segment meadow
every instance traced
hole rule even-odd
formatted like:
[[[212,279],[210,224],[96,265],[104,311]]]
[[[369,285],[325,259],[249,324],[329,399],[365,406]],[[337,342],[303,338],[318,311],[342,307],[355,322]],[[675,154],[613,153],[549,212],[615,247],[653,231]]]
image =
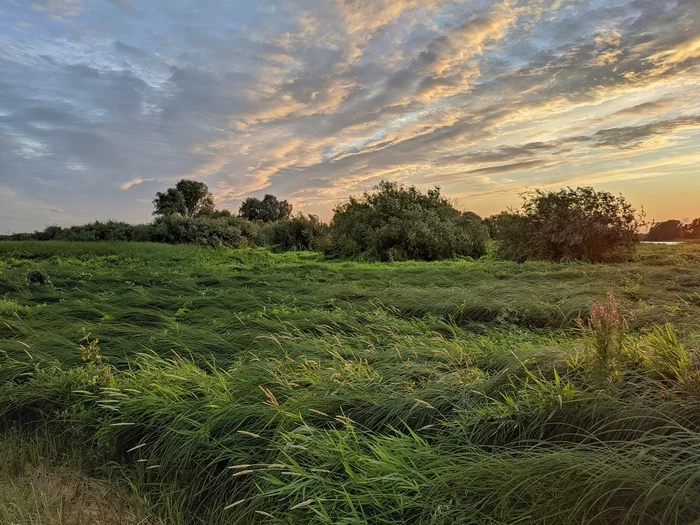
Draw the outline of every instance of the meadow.
[[[642,245],[634,263],[604,264],[499,261],[492,254],[477,260],[379,263],[326,260],[318,253],[130,243],[0,242],[0,487],[0,523],[217,524],[225,523],[418,524],[693,524],[700,514],[700,244]],[[94,508],[88,494],[108,494],[113,514],[78,513],[74,507]],[[26,507],[40,479],[46,508]],[[79,487],[66,497],[50,502],[52,487],[71,485]],[[51,283],[28,284],[28,271],[44,269]]]

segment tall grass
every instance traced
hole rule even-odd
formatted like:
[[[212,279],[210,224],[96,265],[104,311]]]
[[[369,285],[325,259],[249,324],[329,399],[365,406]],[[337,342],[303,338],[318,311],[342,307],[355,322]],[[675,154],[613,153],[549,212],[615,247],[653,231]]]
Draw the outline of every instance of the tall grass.
[[[114,246],[56,245],[53,251],[27,244],[5,253],[0,281],[8,290],[6,299],[26,308],[1,314],[0,417],[2,428],[26,444],[40,439],[46,454],[58,459],[64,451],[79,449],[82,469],[121,480],[144,498],[168,524],[258,523],[585,524],[688,524],[700,519],[700,376],[692,289],[677,291],[691,275],[683,264],[610,266],[536,264],[520,266],[489,261],[381,265],[322,262],[315,255],[142,246],[141,254]],[[53,285],[31,289],[22,278],[26,267],[45,268]]]

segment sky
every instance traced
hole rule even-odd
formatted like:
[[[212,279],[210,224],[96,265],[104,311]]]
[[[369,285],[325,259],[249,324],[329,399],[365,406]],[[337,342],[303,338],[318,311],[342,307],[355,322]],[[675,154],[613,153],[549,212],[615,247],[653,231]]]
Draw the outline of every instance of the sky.
[[[143,222],[150,220],[153,196],[183,178],[204,181],[213,192],[217,206],[236,210],[244,197],[272,193],[293,203],[296,209],[330,219],[335,204],[388,178],[425,189],[437,185],[461,207],[486,216],[518,204],[523,191],[589,185],[624,195],[653,220],[700,217],[700,0],[87,0],[0,0],[0,233],[110,219]]]

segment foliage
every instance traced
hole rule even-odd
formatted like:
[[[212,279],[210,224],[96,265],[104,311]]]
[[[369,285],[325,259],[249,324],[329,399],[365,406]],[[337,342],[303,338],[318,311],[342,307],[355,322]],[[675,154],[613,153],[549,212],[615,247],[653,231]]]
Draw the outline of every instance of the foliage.
[[[196,244],[208,246],[216,246],[223,245],[233,247],[242,247],[254,244],[259,231],[255,224],[239,217],[203,218],[182,217],[175,215],[157,218],[152,227],[151,241],[172,244]]]
[[[487,227],[489,234],[490,238],[494,239],[498,238],[499,234],[499,228],[498,223],[502,215],[503,215],[507,212],[502,212],[502,213],[485,218],[483,220],[484,225]]]
[[[510,210],[488,218],[487,225],[493,238],[499,241],[497,253],[499,257],[508,260],[523,262],[531,258],[529,252],[530,248],[526,246],[535,236],[534,223],[523,215],[514,210]]]
[[[525,195],[521,211],[502,214],[496,220],[501,257],[519,261],[534,259],[558,261],[577,260],[592,262],[610,262],[631,260],[639,240],[638,233],[643,221],[637,216],[634,208],[621,196],[617,197],[607,192],[599,192],[591,188],[569,188],[557,191],[547,191],[537,190]]]
[[[659,223],[652,223],[649,231],[645,237],[645,240],[654,242],[677,241],[684,239],[700,239],[700,217],[688,224],[684,224],[678,220],[670,220]]]
[[[30,270],[27,274],[27,282],[30,284],[37,284],[42,285],[50,283],[50,280],[46,272],[42,269],[37,268],[37,269]]]
[[[328,245],[329,239],[329,226],[322,222],[317,216],[313,215],[304,216],[303,214],[299,214],[288,219],[278,221],[270,227],[270,244],[271,244],[282,250],[300,251],[307,250],[322,251]]]
[[[146,503],[117,480],[86,474],[84,454],[80,443],[76,443],[68,450],[63,450],[59,461],[54,441],[37,436],[33,438],[18,432],[9,432],[0,438],[0,524],[9,525],[166,525],[149,514]]]
[[[485,254],[488,237],[487,229],[476,215],[471,213],[462,214],[443,197],[437,187],[424,193],[413,186],[405,187],[392,182],[382,181],[373,193],[366,192],[361,198],[353,197],[335,208],[331,228],[331,243],[326,252],[337,257],[353,257],[362,256],[383,261],[398,260],[437,260],[460,256],[480,257]]]
[[[579,325],[590,340],[595,359],[595,367],[600,379],[607,381],[614,378],[619,372],[618,366],[623,350],[626,327],[619,311],[616,298],[612,292],[608,292],[607,300],[594,303],[591,307],[588,322],[584,323],[580,318],[578,321]]]
[[[637,261],[628,265],[534,262],[518,263],[491,259],[383,264],[324,260],[319,254],[124,243],[0,242],[0,292],[27,309],[0,321],[0,435],[11,436],[22,465],[41,442],[44,461],[56,461],[73,452],[90,474],[110,475],[143,496],[166,523],[208,525],[223,523],[366,523],[463,524],[502,523],[606,525],[693,523],[700,518],[700,373],[697,286],[700,245],[642,246]],[[594,337],[614,361],[617,381],[601,383]],[[50,273],[55,287],[27,287],[26,271],[39,265]],[[579,315],[596,334],[575,329]]]
[[[49,226],[44,230],[26,234],[13,234],[2,238],[6,240],[30,240],[53,241],[92,242],[100,241],[115,242],[115,241],[146,242],[151,240],[150,224],[135,225],[110,220],[105,222],[96,221],[91,223],[64,228],[57,226]]]
[[[653,223],[645,239],[648,241],[676,241],[683,238],[684,234],[683,224],[677,220],[670,220],[659,223]]]
[[[99,339],[90,339],[90,333],[84,333],[83,344],[80,343],[81,359],[85,364],[92,365],[102,365],[103,359],[99,349]]]
[[[165,193],[158,192],[153,202],[154,206],[153,216],[166,216],[177,215],[188,218],[200,217],[210,215],[214,212],[214,201],[211,193],[207,185],[201,182],[188,180],[183,179],[177,183],[175,187],[167,189]]]
[[[150,224],[131,225],[127,223],[109,221],[104,223],[98,222],[66,228],[51,226],[42,231],[31,234],[17,234],[9,236],[9,240],[27,240],[32,239],[44,241],[56,240],[77,242],[153,242],[175,244],[184,244],[188,243],[212,246],[225,245],[235,247],[264,244],[259,226],[242,218],[217,212],[213,217],[182,217],[178,215],[172,215],[160,217]]]
[[[242,204],[239,211],[240,216],[252,221],[271,222],[279,221],[289,219],[292,213],[292,206],[287,200],[279,200],[275,195],[266,194],[262,200],[252,197],[247,198]]]
[[[695,218],[691,223],[684,226],[684,237],[690,239],[700,239],[700,218]]]
[[[4,298],[0,300],[0,316],[11,317],[19,317],[21,313],[23,315],[27,314],[31,310],[27,306],[19,304],[16,299],[10,299]]]
[[[222,218],[232,218],[236,216],[229,210],[227,209],[217,209],[212,212],[209,216],[209,217],[213,219]]]

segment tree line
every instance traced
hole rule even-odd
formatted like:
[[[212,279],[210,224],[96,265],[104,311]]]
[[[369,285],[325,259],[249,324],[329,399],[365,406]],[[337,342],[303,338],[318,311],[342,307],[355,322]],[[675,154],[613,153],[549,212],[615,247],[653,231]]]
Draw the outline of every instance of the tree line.
[[[436,187],[425,192],[414,187],[384,180],[371,191],[350,198],[335,207],[332,219],[328,225],[314,215],[294,214],[291,203],[269,194],[260,199],[251,197],[244,200],[237,213],[216,208],[213,196],[206,184],[196,181],[182,180],[173,187],[157,193],[153,202],[155,220],[150,224],[132,225],[117,221],[98,222],[66,228],[51,226],[40,232],[9,235],[5,239],[162,242],[174,244],[189,243],[213,246],[223,245],[233,247],[270,246],[278,250],[316,250],[330,257],[386,261],[413,260],[437,260],[458,257],[480,258],[486,254],[490,242],[495,241],[497,257],[520,262],[530,260],[613,262],[630,260],[634,255],[643,219],[623,197],[589,188],[569,188],[556,191],[534,191],[524,195],[522,206],[485,219],[472,212],[458,210]],[[650,234],[660,229],[658,225],[653,225]]]
[[[657,242],[686,240],[696,240],[700,239],[700,218],[696,218],[692,222],[685,224],[679,220],[669,220],[652,224],[649,231],[644,240]]]

